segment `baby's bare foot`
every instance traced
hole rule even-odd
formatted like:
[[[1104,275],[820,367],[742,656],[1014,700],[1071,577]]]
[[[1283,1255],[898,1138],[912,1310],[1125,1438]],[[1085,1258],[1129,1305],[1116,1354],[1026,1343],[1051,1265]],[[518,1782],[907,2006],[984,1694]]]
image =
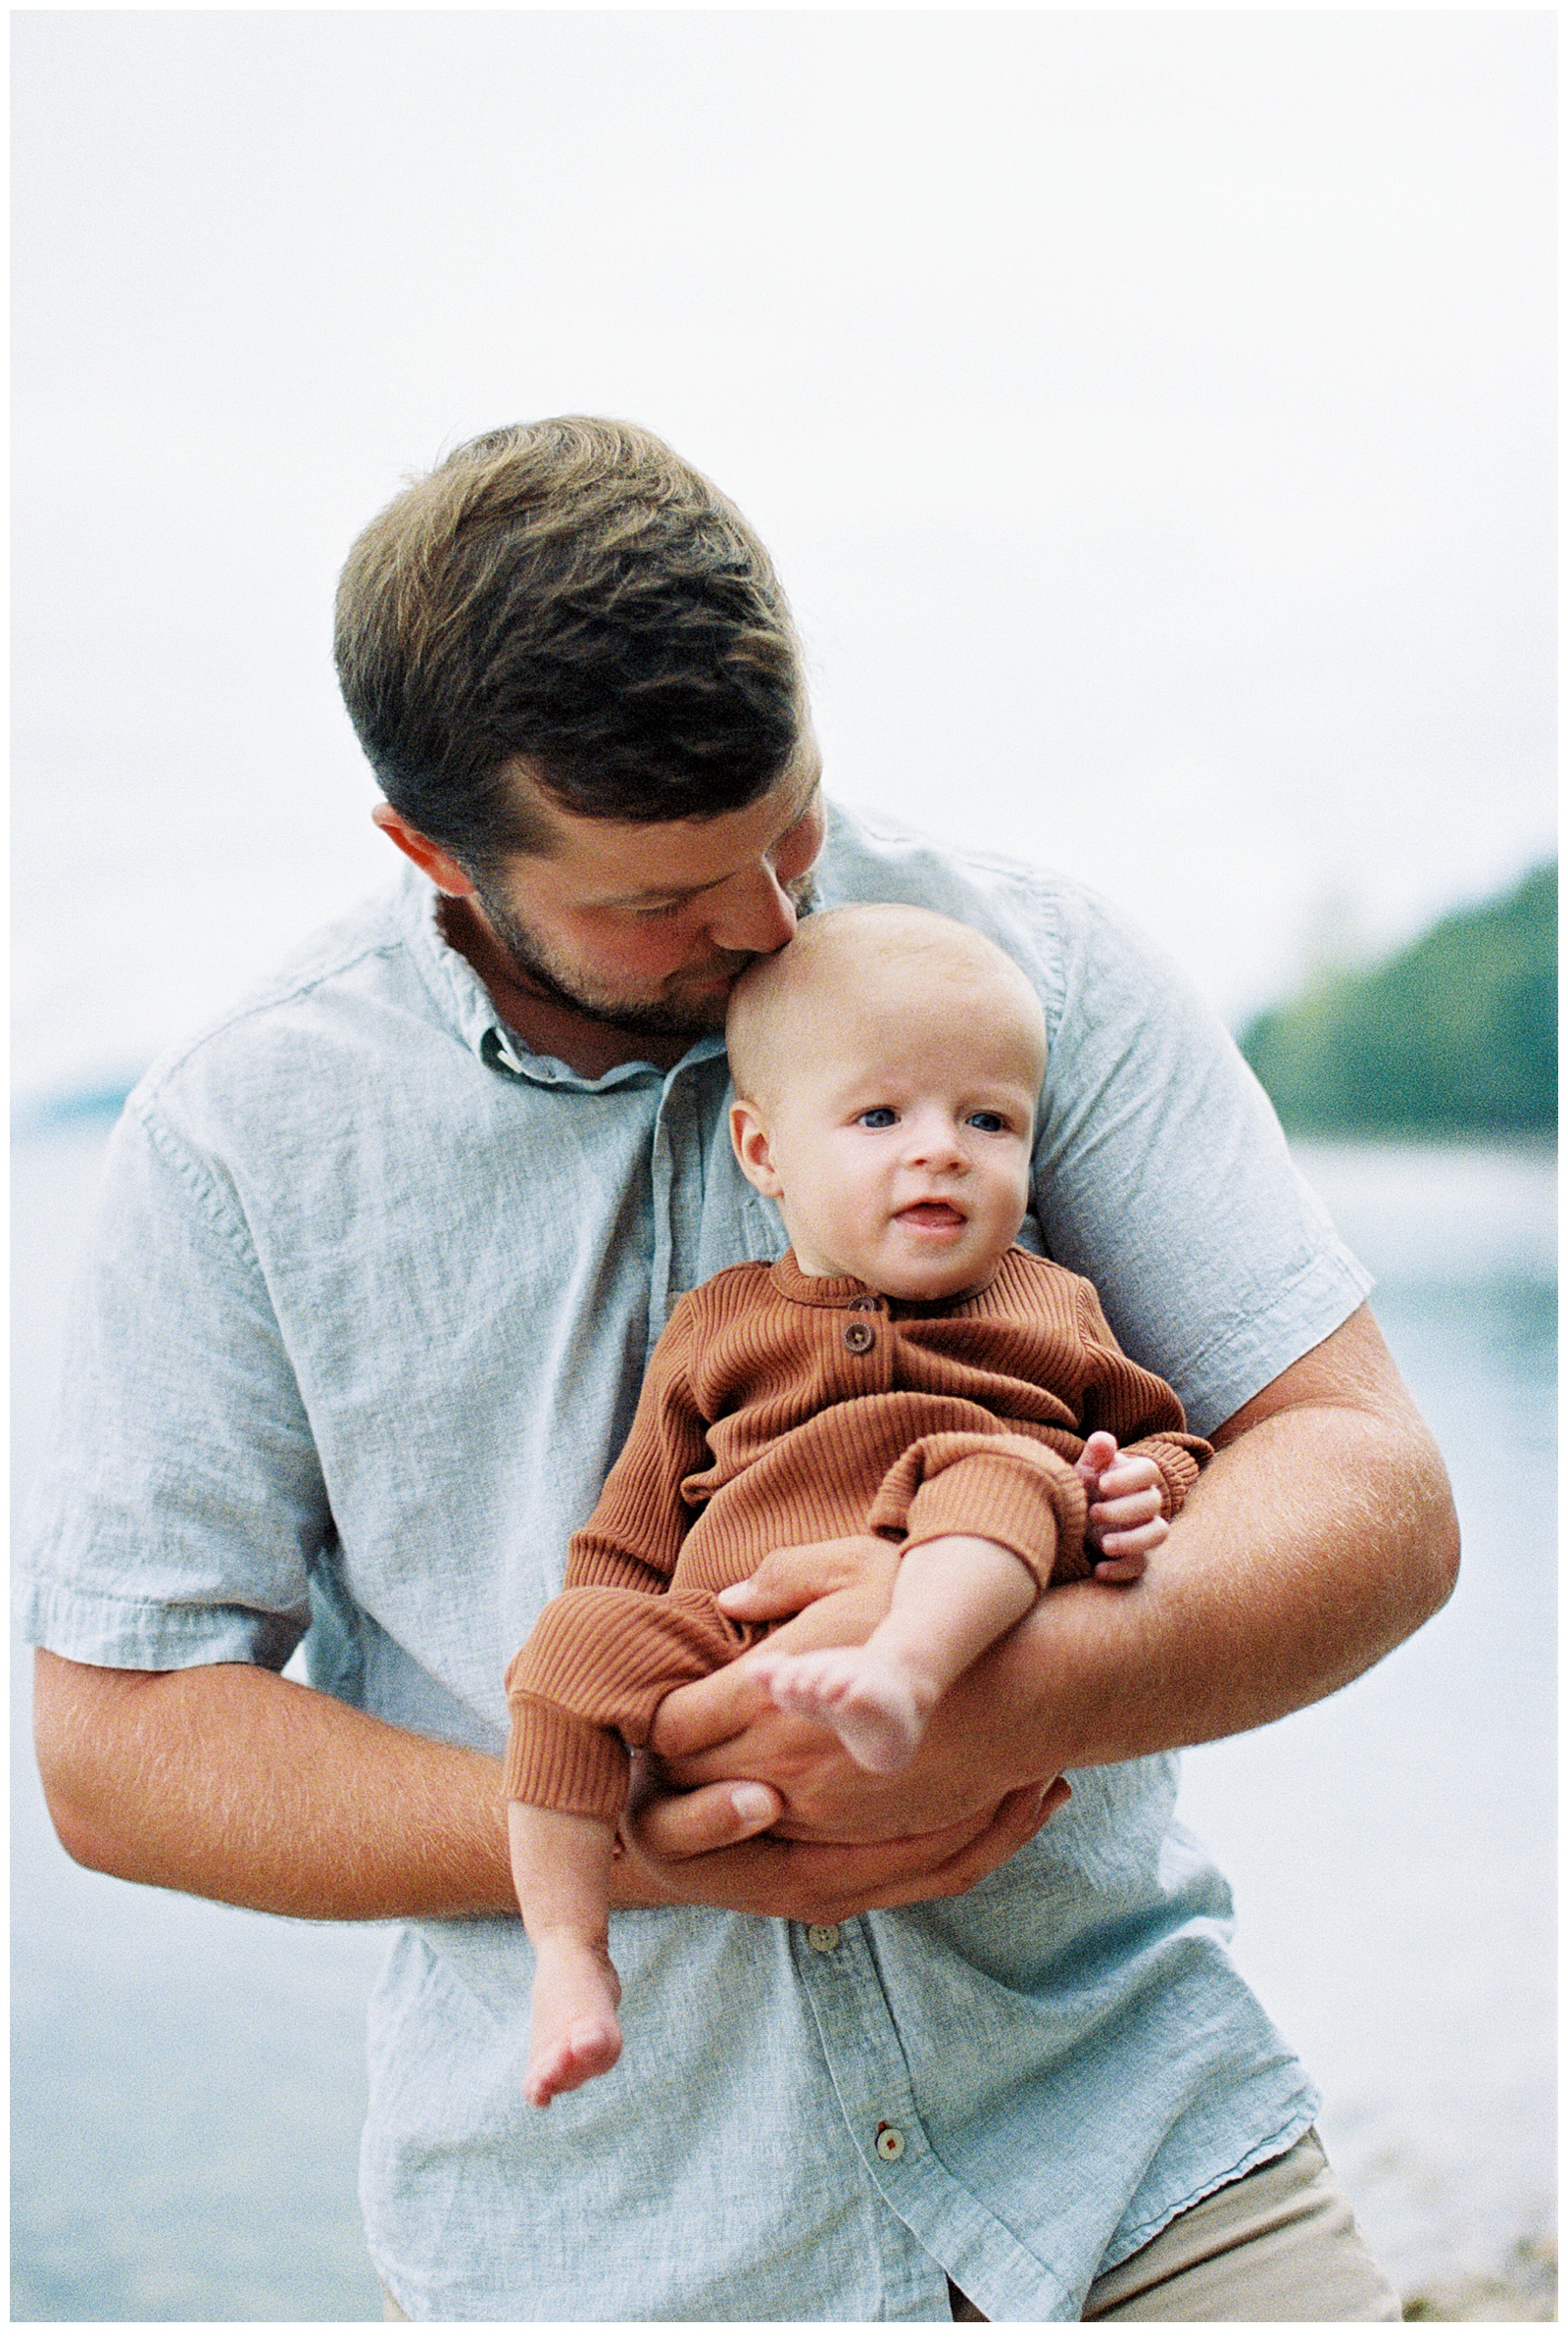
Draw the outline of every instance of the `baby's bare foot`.
[[[523,2084],[524,2097],[537,2108],[547,2108],[554,2097],[574,2090],[612,2069],[622,2051],[622,2037],[616,2013],[620,1988],[612,1968],[584,1948],[558,1955],[541,1954],[536,1968],[533,1995],[529,2061]]]
[[[617,2019],[612,2016],[606,2020],[579,2019],[557,2039],[535,2039],[523,2087],[526,2100],[537,2108],[547,2108],[556,2096],[572,2091],[612,2069],[621,2053],[622,2041]]]
[[[908,1762],[922,1736],[929,1713],[908,1676],[863,1648],[838,1648],[796,1655],[776,1654],[749,1662],[781,1710],[812,1718],[834,1729],[856,1761],[875,1772],[895,1772]]]

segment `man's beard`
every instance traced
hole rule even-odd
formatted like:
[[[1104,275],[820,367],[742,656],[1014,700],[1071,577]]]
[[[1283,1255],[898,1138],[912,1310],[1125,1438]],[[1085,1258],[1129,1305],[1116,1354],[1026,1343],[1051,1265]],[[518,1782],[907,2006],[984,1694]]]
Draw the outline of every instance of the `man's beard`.
[[[519,981],[578,1016],[631,1036],[696,1038],[723,1027],[729,991],[747,966],[758,960],[758,951],[721,951],[706,966],[687,968],[666,977],[652,994],[622,997],[595,984],[579,969],[549,954],[538,937],[519,923],[504,902],[478,881],[474,889],[485,918]],[[784,887],[798,917],[812,913],[818,899],[810,873]],[[696,975],[710,983],[716,975],[725,978],[722,990],[706,998],[682,1000],[679,983]]]

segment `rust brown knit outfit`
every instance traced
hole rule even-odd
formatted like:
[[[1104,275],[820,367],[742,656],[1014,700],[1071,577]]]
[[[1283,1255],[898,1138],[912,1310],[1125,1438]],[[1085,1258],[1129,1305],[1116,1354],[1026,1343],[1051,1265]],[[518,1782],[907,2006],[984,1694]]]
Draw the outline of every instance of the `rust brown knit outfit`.
[[[512,1732],[505,1773],[509,1798],[613,1821],[626,1801],[628,1744],[641,1745],[665,1693],[729,1662],[770,1628],[729,1619],[712,1601],[718,1589],[750,1575],[772,1549],[874,1533],[908,1546],[957,1532],[1004,1544],[1045,1584],[1087,1575],[1085,1492],[1074,1466],[1088,1434],[1102,1428],[1157,1463],[1167,1517],[1178,1513],[1209,1446],[1188,1434],[1177,1395],[1119,1351],[1090,1282],[1013,1247],[988,1288],[949,1307],[904,1304],[876,1295],[856,1278],[807,1278],[793,1259],[728,1268],[682,1299],[654,1352],[631,1431],[587,1526],[572,1537],[565,1583],[507,1671]]]

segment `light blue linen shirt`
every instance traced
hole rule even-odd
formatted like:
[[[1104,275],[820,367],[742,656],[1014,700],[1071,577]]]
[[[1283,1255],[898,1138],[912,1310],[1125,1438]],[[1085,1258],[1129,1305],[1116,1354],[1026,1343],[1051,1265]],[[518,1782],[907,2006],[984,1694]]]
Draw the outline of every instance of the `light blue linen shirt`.
[[[32,1639],[80,1662],[149,1668],[287,1659],[308,1626],[315,1680],[388,1721],[496,1753],[505,1737],[504,1666],[549,1595],[628,1426],[648,1350],[681,1292],[724,1265],[783,1251],[781,1225],[731,1160],[721,1044],[702,1041],[668,1073],[629,1065],[594,1080],[518,1050],[466,961],[443,942],[429,887],[414,873],[308,945],[273,981],[142,1080],[111,1144],[94,1257],[74,1301],[61,1416],[31,1510],[23,1621]],[[399,1927],[372,2003],[362,2191],[373,2262],[410,2316],[436,2320],[946,2320],[949,2274],[992,2320],[1075,2320],[1089,2283],[1204,2194],[1292,2144],[1313,2118],[1314,2091],[1227,1959],[1228,1889],[1173,1815],[1178,1761],[1162,1757],[1074,1774],[1074,1798],[1036,1840],[965,1897],[816,1928],[692,1908],[617,1916],[627,2048],[616,2072],[536,2114],[519,2096],[531,1957],[516,1921],[470,1918]],[[900,899],[950,911],[993,934],[1037,981],[1051,1041],[1030,1243],[1094,1279],[1122,1344],[1174,1384],[1204,1432],[1348,1317],[1370,1284],[1292,1167],[1270,1110],[1226,1036],[1172,966],[1082,887],[836,814],[818,875],[823,903]]]

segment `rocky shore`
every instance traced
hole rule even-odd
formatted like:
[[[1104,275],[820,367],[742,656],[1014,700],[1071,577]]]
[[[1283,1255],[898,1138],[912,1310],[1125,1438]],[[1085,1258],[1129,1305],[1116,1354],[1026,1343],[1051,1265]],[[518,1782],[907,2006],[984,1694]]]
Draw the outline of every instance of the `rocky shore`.
[[[1494,2323],[1557,2320],[1557,2246],[1555,2237],[1529,2236],[1520,2238],[1494,2271],[1434,2286],[1405,2298],[1402,2313],[1405,2321],[1461,2321]]]

